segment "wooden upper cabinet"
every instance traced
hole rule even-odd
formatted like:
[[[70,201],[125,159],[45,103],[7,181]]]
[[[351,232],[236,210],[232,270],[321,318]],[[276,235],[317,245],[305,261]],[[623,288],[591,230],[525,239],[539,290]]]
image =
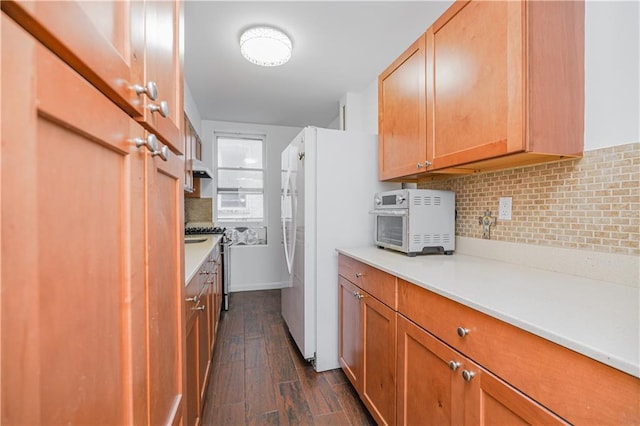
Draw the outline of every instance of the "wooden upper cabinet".
[[[432,170],[455,167],[469,171],[482,170],[556,160],[566,156],[581,156],[583,148],[584,94],[584,2],[508,2],[458,1],[451,6],[426,32],[427,90],[427,143]]]
[[[2,10],[108,97],[178,154],[183,152],[183,137],[179,130],[181,125],[183,106],[180,24],[180,1],[57,1],[53,2],[8,0],[1,2]],[[147,95],[136,93],[135,86],[146,87],[151,80],[156,83],[158,95],[156,101],[152,101]],[[158,112],[152,113],[150,106],[166,100],[168,108],[168,118],[161,117]]]
[[[139,34],[141,27],[144,31],[144,42],[141,49],[139,43],[139,35],[133,47],[135,56],[144,55],[144,65],[143,84],[156,83],[158,97],[154,100],[144,94],[138,102],[142,102],[143,117],[138,118],[148,129],[156,134],[162,141],[170,146],[177,153],[181,155],[184,151],[184,140],[180,130],[182,125],[184,112],[183,102],[182,50],[180,37],[181,1],[144,1],[144,19],[132,19],[130,31]],[[132,8],[140,7],[138,2],[132,2]]]
[[[428,160],[427,155],[425,95],[425,38],[423,34],[397,59],[378,78],[379,136],[379,180],[387,180],[407,176],[424,170],[424,163]]]

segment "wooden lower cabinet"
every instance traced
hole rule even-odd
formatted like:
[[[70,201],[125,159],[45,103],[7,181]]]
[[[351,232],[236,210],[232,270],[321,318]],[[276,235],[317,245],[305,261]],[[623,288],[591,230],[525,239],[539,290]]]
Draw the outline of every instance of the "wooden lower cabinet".
[[[219,246],[216,246],[211,254],[185,288],[186,336],[186,384],[187,392],[186,425],[196,425],[200,422],[208,385],[212,375],[213,364],[212,360],[214,347],[216,340],[216,330],[220,314],[219,289],[220,280],[218,276]]]
[[[502,424],[517,425],[540,424],[566,424],[564,421],[534,401],[499,379],[398,313],[398,367],[397,416],[398,425],[427,424],[450,425],[455,424],[478,425],[493,425]]]
[[[395,424],[396,354],[396,316],[394,311],[343,277],[339,277],[340,287],[340,329],[339,356],[341,365],[345,373],[378,424]]]

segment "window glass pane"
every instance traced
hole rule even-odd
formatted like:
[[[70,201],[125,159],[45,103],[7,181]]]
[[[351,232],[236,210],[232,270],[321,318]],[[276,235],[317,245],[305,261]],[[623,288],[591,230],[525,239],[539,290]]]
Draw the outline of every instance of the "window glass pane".
[[[264,220],[263,201],[263,194],[254,194],[226,192],[218,192],[217,199],[218,220],[223,221],[238,222],[243,221],[258,222]]]
[[[218,181],[217,185],[219,191],[224,191],[229,189],[248,190],[253,192],[257,191],[262,193],[263,187],[263,171],[235,170],[218,170]]]
[[[259,139],[241,139],[217,137],[218,149],[218,167],[237,168],[255,168],[259,169],[263,168],[263,149],[262,145],[263,141]]]

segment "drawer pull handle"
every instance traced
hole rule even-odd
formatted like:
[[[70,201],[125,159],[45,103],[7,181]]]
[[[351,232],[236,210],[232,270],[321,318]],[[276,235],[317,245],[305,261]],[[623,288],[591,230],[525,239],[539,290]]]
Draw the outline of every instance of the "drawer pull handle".
[[[145,94],[148,98],[152,100],[156,100],[158,95],[157,90],[157,86],[155,82],[150,81],[144,86],[136,84],[132,87],[138,96]]]
[[[473,378],[475,375],[476,374],[472,372],[467,370],[463,370],[462,372],[462,376],[465,381],[470,382]]]
[[[363,273],[357,272],[359,273],[355,273],[356,278],[361,278],[363,275]]]
[[[449,364],[450,369],[455,372],[460,366],[461,364],[458,362],[451,360],[453,361],[449,361],[448,366]]]
[[[138,138],[131,139],[131,142],[135,143],[137,148],[146,147],[150,152],[154,152],[158,150],[158,140],[154,133],[149,133],[146,139]]]
[[[198,300],[198,296],[195,296],[191,297],[185,298],[185,301],[188,302],[192,302],[196,303]]]
[[[457,327],[457,329],[456,330],[459,337],[464,337],[468,335],[470,331],[469,329],[462,327]]]
[[[197,306],[192,308],[192,311],[204,311],[206,307],[205,305],[200,305],[202,306]]]
[[[158,112],[162,117],[167,118],[169,115],[169,107],[167,102],[166,101],[162,101],[158,104],[149,104],[148,109],[153,113],[154,113]]]
[[[158,150],[152,152],[152,157],[158,156],[164,161],[168,161],[170,153],[169,149],[167,146],[163,146]]]

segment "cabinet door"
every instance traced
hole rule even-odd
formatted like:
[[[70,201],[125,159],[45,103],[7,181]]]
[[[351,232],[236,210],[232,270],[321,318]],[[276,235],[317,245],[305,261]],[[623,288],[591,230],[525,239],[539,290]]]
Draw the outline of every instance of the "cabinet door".
[[[199,315],[194,315],[186,324],[186,378],[186,402],[185,417],[187,426],[193,426],[199,424],[200,408],[200,394],[198,378],[198,341],[199,337],[198,328]]]
[[[149,393],[151,424],[176,424],[182,411],[183,377],[183,337],[182,324],[184,292],[183,237],[183,180],[184,172],[181,158],[171,154],[166,162],[157,156],[153,157],[147,152],[147,193],[148,205],[147,230],[148,263],[147,286],[148,308]]]
[[[143,203],[144,158],[129,139],[144,136],[142,128],[85,80],[2,13],[1,38],[2,60],[2,134],[0,178],[2,201],[1,241],[2,265],[1,272],[2,424],[144,424],[146,420],[144,368],[133,368],[129,355],[145,339],[134,331],[144,309],[144,300],[136,290],[144,287],[144,246],[131,244],[141,240]]]
[[[2,1],[2,9],[78,72],[133,117],[142,116],[142,108],[138,105],[138,97],[131,87],[142,83],[143,55],[138,55],[131,49],[128,29],[130,20],[135,19],[138,6],[142,2],[114,1],[58,1],[54,2],[40,1],[12,1]]]
[[[522,26],[524,2],[493,2],[472,1],[455,3],[428,29],[426,38],[427,62],[427,105],[428,121],[427,144],[432,151],[429,155],[435,169],[498,156],[524,149],[523,107],[523,47]]]
[[[363,308],[363,372],[362,393],[363,399],[378,424],[394,425],[396,421],[396,313],[391,309],[367,293],[361,291]]]
[[[485,370],[468,360],[460,373],[465,375],[463,380],[469,380],[465,385],[465,424],[482,425],[536,425],[540,424],[549,425],[559,425],[567,423],[545,408]]]
[[[362,363],[363,357],[362,311],[360,301],[357,297],[358,291],[357,287],[339,275],[340,292],[339,299],[339,361],[347,377],[359,393],[361,390],[361,386],[363,367]]]
[[[185,153],[184,140],[180,131],[184,117],[183,100],[183,86],[180,31],[181,19],[181,3],[177,0],[170,1],[145,1],[144,6],[144,82],[152,81],[156,83],[158,96],[156,100],[152,100],[148,97],[144,96],[144,124],[164,142],[179,154]],[[168,109],[167,117],[162,116],[160,111],[153,112],[156,106],[160,106],[161,102],[166,102]],[[138,21],[131,25],[141,25]]]
[[[464,424],[464,383],[459,374],[464,362],[463,357],[428,333],[398,314],[398,357],[397,424],[402,425],[431,424],[436,425],[457,425]]]
[[[425,85],[425,39],[424,35],[417,40],[390,66],[379,76],[378,84],[379,96],[379,180],[386,180],[414,174],[424,171],[424,163],[428,160],[427,155]]]

